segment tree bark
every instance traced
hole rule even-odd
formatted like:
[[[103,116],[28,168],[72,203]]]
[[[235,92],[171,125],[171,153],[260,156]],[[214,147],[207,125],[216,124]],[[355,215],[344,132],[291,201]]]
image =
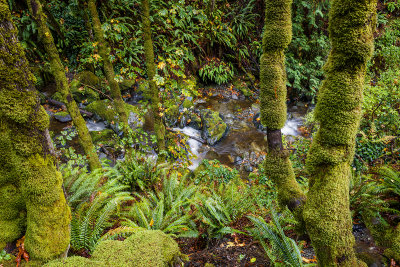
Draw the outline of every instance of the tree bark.
[[[151,107],[155,133],[157,138],[157,143],[159,152],[165,150],[165,127],[159,112],[159,105],[160,101],[158,93],[158,89],[154,80],[156,68],[154,60],[154,52],[152,39],[151,34],[150,13],[149,0],[142,0],[142,18],[143,24],[144,46],[146,63],[147,73],[149,85],[149,93],[151,101]],[[159,156],[161,161],[165,157]]]
[[[319,266],[366,266],[358,261],[353,248],[354,244],[354,238],[352,234],[352,221],[349,206],[349,195],[350,165],[354,157],[355,139],[362,113],[361,109],[366,65],[373,51],[373,34],[376,23],[376,0],[353,1],[349,0],[332,0],[331,5],[329,27],[329,32],[332,48],[325,67],[326,77],[319,92],[318,101],[315,112],[316,119],[320,122],[320,128],[311,146],[307,160],[307,168],[312,177],[309,183],[310,187],[303,213],[306,227],[317,255]]]
[[[113,103],[116,110],[118,114],[120,122],[124,123],[124,127],[128,127],[128,117],[125,108],[120,89],[118,84],[115,79],[115,75],[113,65],[109,58],[110,49],[108,46],[108,44],[104,38],[104,34],[102,29],[101,24],[97,10],[95,0],[88,0],[88,8],[91,15],[93,28],[96,41],[98,42],[98,46],[99,54],[103,61],[103,66],[106,78],[110,87],[111,95],[113,99]]]
[[[274,181],[278,189],[278,198],[281,206],[287,206],[293,211],[299,221],[302,221],[301,211],[305,196],[297,183],[289,157],[288,151],[283,148],[281,131],[286,121],[286,97],[287,93],[286,84],[286,76],[284,51],[288,46],[292,37],[291,8],[292,0],[266,0],[265,25],[265,30],[263,38],[263,54],[260,60],[260,73],[261,123],[267,127],[268,151],[264,164],[265,174]]]
[[[4,247],[7,242],[11,242],[25,235],[25,248],[33,259],[45,261],[61,255],[68,249],[70,234],[69,226],[70,222],[70,211],[65,199],[62,188],[62,177],[56,168],[52,145],[48,130],[49,120],[47,113],[40,104],[38,96],[33,85],[34,76],[30,72],[24,52],[17,39],[17,31],[11,20],[11,14],[6,0],[0,0],[0,230],[0,250]]]
[[[50,60],[51,70],[55,78],[58,90],[60,91],[66,105],[67,109],[78,132],[79,142],[87,157],[90,169],[93,170],[102,167],[100,162],[84,119],[81,115],[78,107],[71,94],[67,78],[56,47],[54,43],[54,40],[48,27],[46,21],[46,17],[43,12],[41,4],[39,0],[27,0],[28,6],[31,14],[38,26],[39,37],[43,43]]]

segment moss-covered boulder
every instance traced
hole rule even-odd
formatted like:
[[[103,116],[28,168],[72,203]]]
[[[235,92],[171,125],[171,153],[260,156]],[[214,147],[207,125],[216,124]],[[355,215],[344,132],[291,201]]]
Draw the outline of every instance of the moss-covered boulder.
[[[101,242],[94,251],[90,259],[79,257],[72,257],[65,259],[53,261],[45,265],[48,267],[68,266],[72,267],[89,266],[113,266],[118,267],[122,266],[143,267],[147,266],[158,267],[170,266],[175,263],[181,261],[182,254],[180,253],[178,245],[173,239],[161,231],[144,230],[136,233],[123,241],[109,240]]]
[[[202,132],[202,138],[210,145],[214,145],[224,137],[228,131],[228,127],[226,123],[224,122],[219,113],[211,110],[210,110],[205,109],[200,111],[202,122],[203,127]]]
[[[58,112],[54,114],[54,118],[58,121],[64,123],[72,121],[72,119],[69,113],[67,112],[61,111],[63,112]]]
[[[100,99],[99,95],[100,94],[91,88],[94,88],[94,86],[89,87],[85,85],[78,80],[74,79],[70,84],[70,89],[73,96],[76,102],[81,103],[90,103]]]
[[[90,134],[92,138],[93,143],[97,145],[97,144],[101,144],[109,146],[117,145],[116,144],[117,137],[115,133],[112,129],[105,129],[101,131],[91,131]]]
[[[76,77],[79,82],[84,85],[88,85],[94,87],[98,86],[100,84],[100,80],[93,72],[89,71],[83,71],[78,74],[77,77]]]
[[[136,81],[134,80],[127,79],[123,80],[123,81],[119,83],[119,88],[120,86],[121,91],[128,90],[134,87],[136,83]]]
[[[55,92],[51,97],[51,99],[61,102],[63,102],[63,98],[61,93],[59,92]]]
[[[93,102],[86,107],[86,110],[95,114],[103,120],[107,122],[111,125],[116,125],[119,123],[118,116],[110,100],[106,99],[107,100],[100,100]],[[135,129],[139,127],[142,127],[144,123],[144,119],[140,115],[138,107],[125,103],[125,108],[128,114],[128,122],[132,129]]]

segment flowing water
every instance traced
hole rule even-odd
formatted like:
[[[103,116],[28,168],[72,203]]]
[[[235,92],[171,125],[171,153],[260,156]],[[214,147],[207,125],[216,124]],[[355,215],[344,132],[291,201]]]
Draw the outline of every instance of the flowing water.
[[[220,141],[212,147],[197,140],[201,138],[201,131],[186,126],[182,129],[174,128],[175,131],[179,131],[185,134],[189,137],[188,143],[192,152],[197,157],[192,159],[193,164],[190,169],[195,169],[203,159],[217,159],[222,163],[231,167],[237,166],[242,159],[253,152],[257,154],[266,151],[267,145],[265,133],[255,127],[253,118],[259,111],[259,107],[249,100],[235,100],[231,99],[227,100],[216,97],[212,97],[206,101],[197,104],[196,108],[200,109],[207,108],[219,112],[223,117],[229,128],[227,135]],[[304,116],[308,108],[300,109],[296,108],[290,109],[288,119],[282,131],[283,135],[290,135],[295,136],[299,135],[298,128],[302,125]]]

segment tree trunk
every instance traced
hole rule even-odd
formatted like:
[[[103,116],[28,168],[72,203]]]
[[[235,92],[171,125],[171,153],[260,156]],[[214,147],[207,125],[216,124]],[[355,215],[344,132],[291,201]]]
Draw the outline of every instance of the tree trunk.
[[[111,95],[113,99],[114,106],[119,116],[119,121],[125,125],[122,127],[128,127],[128,117],[127,115],[119,86],[115,79],[115,75],[113,65],[109,58],[110,49],[103,35],[104,35],[99,17],[96,6],[95,0],[88,0],[88,8],[92,18],[92,22],[95,38],[98,43],[98,47],[99,53],[103,61],[103,66],[106,78],[110,87]]]
[[[355,139],[360,120],[363,90],[366,65],[373,51],[373,34],[376,23],[376,0],[353,1],[349,0],[333,0],[330,12],[329,33],[332,45],[332,49],[325,67],[326,78],[321,87],[315,112],[316,119],[320,122],[320,128],[312,144],[307,161],[307,168],[312,177],[310,181],[310,187],[303,213],[306,226],[317,255],[319,266],[366,266],[358,262],[353,249],[354,243],[354,238],[352,234],[352,223],[349,205],[349,193],[350,165],[354,157]]]
[[[48,130],[49,122],[48,116],[40,103],[33,84],[34,76],[30,73],[25,55],[17,39],[17,31],[12,22],[9,8],[6,0],[0,0],[0,230],[0,250],[4,247],[7,242],[12,242],[25,234],[25,247],[32,259],[47,260],[61,255],[68,249],[70,235],[69,231],[70,211],[65,199],[62,187],[62,178],[60,173],[56,170],[54,153]]]
[[[261,123],[267,127],[268,147],[268,153],[265,160],[264,165],[266,175],[274,181],[278,188],[278,197],[281,206],[287,206],[294,211],[298,220],[301,221],[301,209],[305,196],[297,183],[289,157],[289,152],[283,149],[281,131],[286,121],[286,97],[287,93],[286,84],[286,72],[284,62],[284,51],[290,43],[292,36],[291,9],[292,0],[266,0],[265,30],[263,38],[263,54],[260,60],[261,114]]]
[[[151,34],[150,13],[149,0],[142,0],[142,17],[143,23],[144,45],[147,73],[149,84],[149,93],[151,100],[151,106],[155,132],[157,139],[158,148],[159,152],[165,150],[165,127],[163,123],[162,118],[159,114],[159,105],[160,101],[158,93],[158,89],[154,80],[155,72],[156,68],[154,60],[154,55],[153,44]],[[164,157],[160,156],[158,157],[162,160]]]
[[[93,170],[101,167],[101,165],[90,135],[84,119],[81,115],[78,107],[71,94],[67,78],[51,33],[46,23],[46,17],[42,10],[41,4],[39,0],[27,0],[28,6],[31,14],[37,24],[38,28],[39,36],[44,45],[46,51],[50,60],[51,70],[55,78],[58,89],[62,95],[68,111],[78,132],[78,136],[80,144],[84,150],[87,157],[90,169]]]

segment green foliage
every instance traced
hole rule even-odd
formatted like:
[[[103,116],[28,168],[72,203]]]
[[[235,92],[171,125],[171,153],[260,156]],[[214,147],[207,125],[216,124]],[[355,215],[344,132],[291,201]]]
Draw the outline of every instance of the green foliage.
[[[384,186],[391,192],[399,196],[400,196],[400,172],[388,167],[383,167],[379,169],[379,175],[384,179],[383,182]]]
[[[114,169],[113,176],[117,179],[123,184],[128,186],[132,190],[139,189],[143,191],[149,189],[153,186],[163,177],[169,166],[167,164],[161,165],[157,165],[157,161],[155,157],[150,157],[144,154],[137,151],[133,151],[132,154],[126,157],[124,161],[118,161]]]
[[[388,11],[392,13],[393,12],[397,10],[400,10],[400,3],[398,1],[394,0],[385,0],[384,2],[387,7]]]
[[[112,168],[106,167],[104,170],[98,169],[88,174],[85,169],[69,168],[72,166],[64,166],[63,170],[64,184],[68,194],[67,200],[72,209],[73,217],[71,223],[71,247],[75,250],[83,250],[93,251],[103,234],[104,230],[114,225],[109,221],[112,217],[117,215],[122,203],[133,199],[128,192],[129,187],[120,184],[117,178],[109,178]]]
[[[196,184],[203,183],[214,183],[212,182],[224,183],[226,184],[238,176],[238,170],[230,168],[222,164],[217,160],[203,160],[201,163],[202,169],[201,167],[201,171],[196,174],[196,178],[195,182]]]
[[[286,53],[286,67],[288,79],[288,85],[297,91],[298,97],[305,97],[314,101],[323,76],[322,66],[323,66],[330,48],[329,42],[326,30],[327,12],[329,5],[329,1],[320,1],[316,4],[311,1],[294,0],[292,21],[293,23],[293,34],[292,41]]]
[[[205,63],[199,70],[199,75],[202,80],[206,83],[214,82],[219,85],[224,84],[232,80],[234,74],[231,63],[226,63],[217,58],[211,58],[213,59],[208,59]]]
[[[193,185],[189,185],[184,178],[178,181],[178,173],[174,172],[169,177],[164,175],[164,178],[161,190],[154,192],[149,192],[145,195],[136,195],[139,199],[130,209],[123,224],[132,227],[141,227],[150,230],[160,230],[167,234],[179,237],[197,237],[196,226],[192,220],[192,216],[190,210],[190,204],[197,188]]]
[[[5,261],[7,261],[11,259],[11,255],[9,254],[4,250],[3,249],[0,253],[0,262]]]
[[[385,154],[385,148],[386,146],[382,140],[370,138],[370,139],[364,136],[356,137],[356,148],[354,162],[353,160],[353,165],[358,172],[365,171],[369,165],[373,163],[373,162],[381,157]]]
[[[268,256],[274,266],[316,266],[308,264],[305,265],[303,264],[299,246],[298,246],[294,240],[286,236],[280,222],[281,218],[280,218],[272,207],[271,212],[272,221],[269,223],[265,222],[265,220],[259,217],[249,216],[248,217],[254,224],[255,228],[249,230],[250,234],[259,240]]]
[[[293,169],[297,177],[302,176],[306,176],[307,174],[305,168],[306,157],[308,153],[312,140],[301,136],[296,136],[293,141],[289,142],[288,143],[285,139],[284,142],[285,146],[288,149],[292,150],[294,152],[291,152],[289,157],[292,164]]]
[[[378,219],[382,222],[384,222],[384,220],[380,214],[383,212],[396,213],[396,210],[389,208],[389,204],[383,199],[383,195],[388,191],[386,187],[380,182],[373,179],[369,176],[361,176],[355,175],[351,181],[350,194],[350,205],[352,212],[352,217],[367,216],[367,217],[371,216]]]
[[[209,238],[219,238],[229,233],[240,232],[232,227],[233,223],[251,211],[255,211],[256,207],[253,193],[246,184],[240,180],[236,179],[231,181],[227,184],[221,183],[217,188],[213,189],[213,188],[206,190],[202,193],[197,195],[194,204],[197,211],[197,218],[200,223],[201,232],[202,232]]]
[[[364,92],[363,113],[364,118],[361,124],[361,129],[368,131],[373,135],[378,135],[378,137],[382,137],[386,135],[400,135],[400,119],[399,115],[400,107],[400,70],[395,68],[391,68],[386,71],[382,72],[374,85],[367,85]]]

